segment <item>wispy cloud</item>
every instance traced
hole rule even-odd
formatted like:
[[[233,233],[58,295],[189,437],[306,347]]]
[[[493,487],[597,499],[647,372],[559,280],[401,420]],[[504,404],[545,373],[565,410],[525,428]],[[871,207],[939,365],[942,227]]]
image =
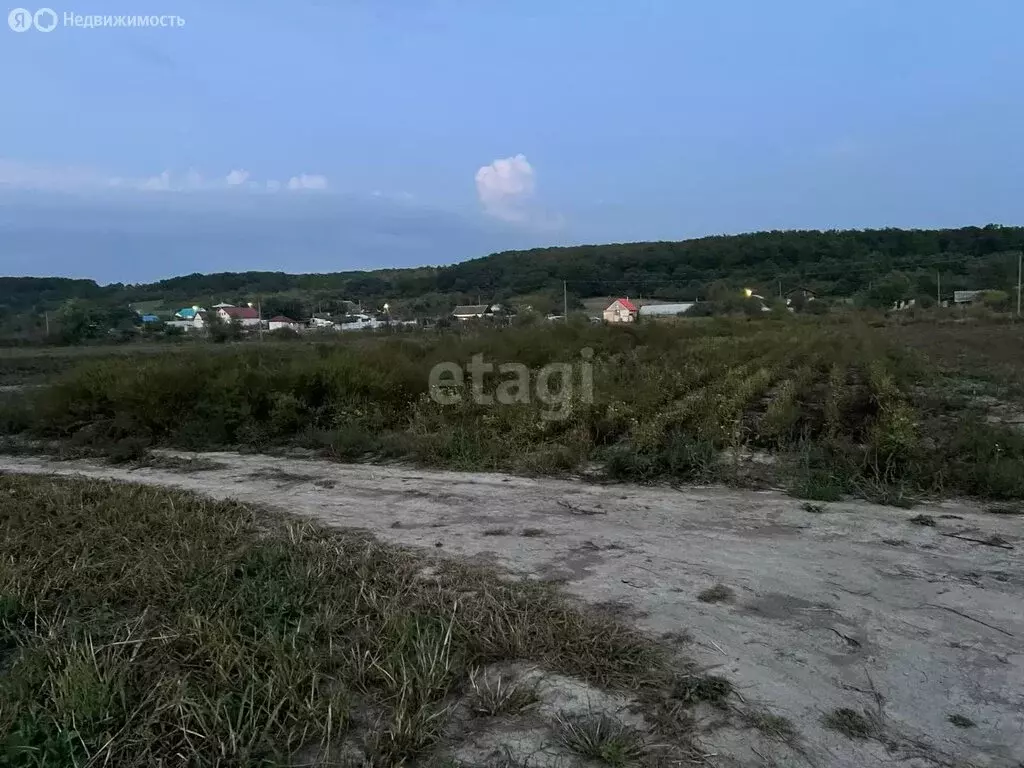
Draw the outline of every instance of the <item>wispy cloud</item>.
[[[327,188],[328,182],[326,176],[315,174],[306,174],[304,173],[298,176],[294,176],[289,179],[287,186],[288,190],[323,190]]]
[[[112,181],[92,169],[74,167],[54,168],[34,165],[10,159],[0,158],[0,184],[18,188],[64,190],[78,187],[107,184]]]
[[[23,189],[58,191],[74,191],[107,188],[145,192],[185,192],[225,190],[275,192],[282,189],[295,190],[324,190],[328,188],[328,177],[318,174],[301,174],[293,177],[285,184],[275,180],[257,181],[248,170],[234,169],[225,175],[206,176],[193,168],[182,174],[166,170],[154,175],[141,177],[113,176],[91,169],[38,166],[0,157],[0,185]]]
[[[168,171],[161,172],[161,174],[147,178],[137,185],[139,189],[154,191],[165,191],[171,189],[171,177]]]

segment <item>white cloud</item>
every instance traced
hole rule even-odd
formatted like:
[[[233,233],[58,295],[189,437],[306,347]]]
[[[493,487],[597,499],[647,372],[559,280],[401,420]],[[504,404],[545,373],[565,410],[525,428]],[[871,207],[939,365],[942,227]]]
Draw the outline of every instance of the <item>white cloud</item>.
[[[370,197],[396,202],[402,202],[407,203],[415,200],[415,196],[410,192],[402,190],[394,192],[388,192],[377,189],[370,192]]]
[[[303,174],[296,176],[289,179],[287,186],[288,190],[322,190],[327,188],[328,182],[326,176],[315,174]]]
[[[225,175],[215,173],[205,176],[193,168],[181,174],[166,170],[156,175],[138,177],[109,175],[92,169],[38,166],[0,157],[0,187],[57,191],[81,191],[105,189],[131,190],[149,192],[211,192],[233,190],[241,190],[251,193],[276,192],[284,188],[291,190],[326,190],[329,185],[324,175],[303,173],[292,177],[286,181],[254,179],[248,170],[235,168]]]
[[[238,186],[244,184],[249,178],[250,174],[248,171],[239,169],[233,170],[226,177],[225,181],[228,186]]]
[[[150,177],[142,181],[138,185],[141,190],[164,191],[171,189],[171,180],[169,171],[165,171],[158,175]]]
[[[528,205],[533,196],[535,188],[535,171],[523,153],[510,157],[496,160],[478,170],[475,177],[478,197],[486,213],[502,220],[514,222],[526,222],[531,218]]]
[[[33,165],[0,157],[0,184],[25,189],[70,190],[92,186],[102,186],[115,180],[107,180],[102,174],[90,169],[70,167],[52,168]]]

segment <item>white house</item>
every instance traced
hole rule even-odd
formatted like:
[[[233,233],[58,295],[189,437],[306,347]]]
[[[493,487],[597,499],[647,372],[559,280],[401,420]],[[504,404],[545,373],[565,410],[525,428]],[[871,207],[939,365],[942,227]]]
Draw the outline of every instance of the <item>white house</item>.
[[[603,312],[603,318],[605,322],[613,323],[632,322],[635,320],[638,312],[637,307],[627,298],[620,298],[612,302]]]
[[[284,316],[278,316],[270,318],[268,325],[270,331],[285,329],[289,330],[298,331],[301,327],[300,323]]]
[[[188,332],[197,332],[204,331],[208,323],[208,314],[205,310],[198,308],[192,308],[190,311],[182,310],[175,314],[175,318],[165,323],[165,327],[173,327],[182,329]]]
[[[240,323],[243,328],[251,328],[260,326],[261,322],[258,311],[251,307],[226,307],[218,310],[217,314],[223,321],[228,323],[236,321]]]
[[[672,317],[684,314],[694,306],[694,302],[683,302],[681,303],[645,304],[640,307],[638,313],[638,317]]]
[[[355,319],[348,322],[342,323],[336,326],[339,330],[346,331],[375,330],[379,328],[387,326],[387,323],[382,322],[365,315],[357,315]]]
[[[986,292],[985,290],[958,290],[954,292],[954,304],[962,305],[963,304],[971,304],[980,301]]]
[[[500,304],[486,305],[462,305],[456,306],[452,313],[452,317],[461,321],[473,319],[478,319],[491,316],[502,313],[504,310]]]
[[[335,323],[330,314],[325,313],[316,313],[309,319],[309,325],[311,328],[334,329]]]

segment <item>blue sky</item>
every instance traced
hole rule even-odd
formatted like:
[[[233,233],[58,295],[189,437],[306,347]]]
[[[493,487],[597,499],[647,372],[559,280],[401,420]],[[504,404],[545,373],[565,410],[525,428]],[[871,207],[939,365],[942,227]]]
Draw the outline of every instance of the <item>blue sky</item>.
[[[107,280],[138,280],[195,270],[269,268],[304,271],[449,262],[509,247],[685,237],[759,229],[1020,224],[1024,218],[1024,47],[1024,5],[1017,0],[884,0],[703,0],[505,0],[136,0],[132,3],[86,0],[65,6],[52,1],[57,14],[178,14],[184,27],[0,31],[5,113],[0,125],[0,273],[73,274]],[[284,233],[317,217],[348,222],[317,241],[318,227],[270,252],[253,248],[251,223],[277,218]],[[147,246],[139,206],[164,222],[151,231],[188,231],[189,238],[155,263],[136,254]],[[103,240],[78,239],[88,258],[71,252],[82,221],[103,222]],[[197,250],[196,216],[218,219],[216,236]],[[51,207],[58,234],[21,211]]]

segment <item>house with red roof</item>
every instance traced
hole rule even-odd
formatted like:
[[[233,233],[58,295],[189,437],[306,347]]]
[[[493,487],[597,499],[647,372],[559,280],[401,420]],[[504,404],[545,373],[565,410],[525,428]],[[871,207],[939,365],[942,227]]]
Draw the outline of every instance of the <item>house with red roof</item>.
[[[241,326],[245,328],[259,327],[261,321],[257,309],[250,307],[223,307],[217,310],[217,315],[225,322],[231,322],[238,321]]]
[[[610,304],[603,312],[603,318],[605,322],[613,323],[634,322],[638,314],[638,310],[634,303],[627,298],[618,298]]]

